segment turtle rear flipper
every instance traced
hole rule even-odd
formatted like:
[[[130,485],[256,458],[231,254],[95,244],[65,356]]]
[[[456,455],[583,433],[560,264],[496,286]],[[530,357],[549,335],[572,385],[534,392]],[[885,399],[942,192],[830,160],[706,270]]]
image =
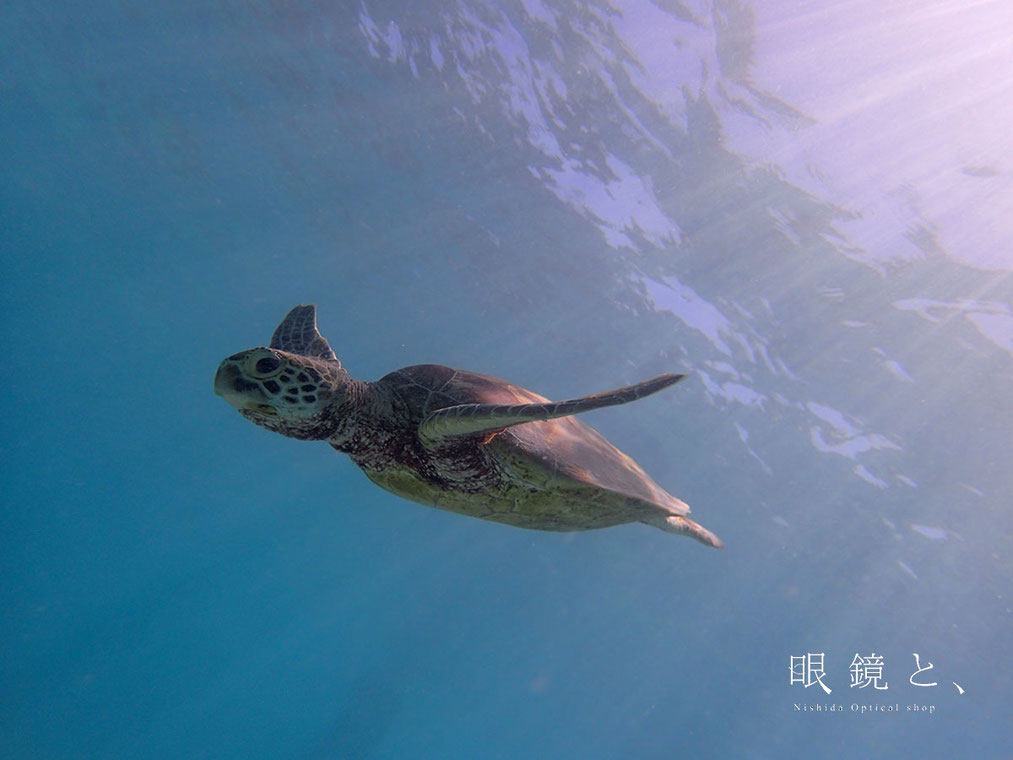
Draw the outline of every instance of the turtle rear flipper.
[[[687,535],[709,546],[720,549],[724,548],[723,542],[714,534],[689,518],[677,515],[665,515],[646,523],[666,532]]]
[[[419,424],[418,433],[423,442],[429,445],[437,444],[448,437],[500,431],[508,427],[529,422],[561,418],[600,408],[628,403],[654,393],[681,381],[686,375],[666,374],[647,381],[619,389],[585,397],[556,402],[510,405],[466,404],[442,408],[431,413]]]

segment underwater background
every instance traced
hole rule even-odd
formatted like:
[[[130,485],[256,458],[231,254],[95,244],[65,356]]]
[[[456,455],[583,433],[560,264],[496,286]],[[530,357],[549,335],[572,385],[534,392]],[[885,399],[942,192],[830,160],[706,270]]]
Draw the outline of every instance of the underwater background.
[[[1013,6],[1006,2],[814,0],[554,1],[97,0],[87,3],[12,0],[0,7],[3,413],[0,674],[0,758],[550,758],[1013,757],[1013,446]],[[638,524],[574,535],[530,532],[417,506],[373,487],[351,462],[322,443],[295,442],[253,427],[212,393],[213,372],[225,355],[266,342],[290,306],[316,302],[321,329],[352,376],[371,381],[401,366],[430,361],[502,377],[555,399],[590,394],[672,371],[690,375],[680,386],[634,404],[584,416],[727,543],[723,552]],[[856,655],[881,665],[881,681],[852,687]]]

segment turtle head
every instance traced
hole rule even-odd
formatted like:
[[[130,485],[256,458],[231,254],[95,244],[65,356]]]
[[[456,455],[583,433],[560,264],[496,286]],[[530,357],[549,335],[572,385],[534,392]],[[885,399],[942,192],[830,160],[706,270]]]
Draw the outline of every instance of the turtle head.
[[[220,364],[214,380],[214,390],[245,417],[258,425],[287,436],[303,440],[318,440],[331,438],[347,425],[356,401],[354,391],[358,383],[350,378],[323,337],[317,332],[314,306],[299,306],[292,310],[276,331],[269,347],[257,347],[230,356]]]
[[[267,347],[257,347],[231,356],[222,362],[216,374],[214,385],[215,392],[248,419],[256,424],[287,436],[307,440],[316,440],[328,438],[336,424],[333,413],[336,402],[344,400],[345,395],[342,391],[348,377],[341,366]]]

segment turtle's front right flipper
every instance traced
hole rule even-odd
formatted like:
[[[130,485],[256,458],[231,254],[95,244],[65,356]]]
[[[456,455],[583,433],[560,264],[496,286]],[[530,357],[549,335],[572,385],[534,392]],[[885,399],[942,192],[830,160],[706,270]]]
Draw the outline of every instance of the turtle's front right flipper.
[[[558,402],[510,405],[463,404],[436,410],[424,418],[419,427],[418,433],[424,444],[434,445],[449,437],[498,431],[517,424],[564,417],[600,408],[622,404],[637,400],[679,382],[686,375],[666,374],[638,384],[586,397]]]

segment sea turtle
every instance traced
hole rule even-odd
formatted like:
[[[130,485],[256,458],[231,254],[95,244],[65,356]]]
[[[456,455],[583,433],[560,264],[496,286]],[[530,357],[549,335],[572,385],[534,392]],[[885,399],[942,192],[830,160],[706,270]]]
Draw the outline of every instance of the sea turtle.
[[[292,309],[276,330],[269,347],[256,347],[230,356],[219,365],[214,383],[215,392],[255,424],[299,440],[325,440],[336,450],[348,454],[372,482],[400,496],[430,506],[519,527],[555,531],[589,530],[638,521],[669,532],[688,535],[712,547],[724,546],[715,535],[687,517],[690,507],[661,488],[633,461],[592,428],[571,416],[585,411],[630,402],[679,382],[684,376],[670,373],[630,387],[557,403],[501,379],[433,364],[410,366],[394,371],[373,383],[355,380],[346,372],[317,326],[315,305],[300,305]]]

